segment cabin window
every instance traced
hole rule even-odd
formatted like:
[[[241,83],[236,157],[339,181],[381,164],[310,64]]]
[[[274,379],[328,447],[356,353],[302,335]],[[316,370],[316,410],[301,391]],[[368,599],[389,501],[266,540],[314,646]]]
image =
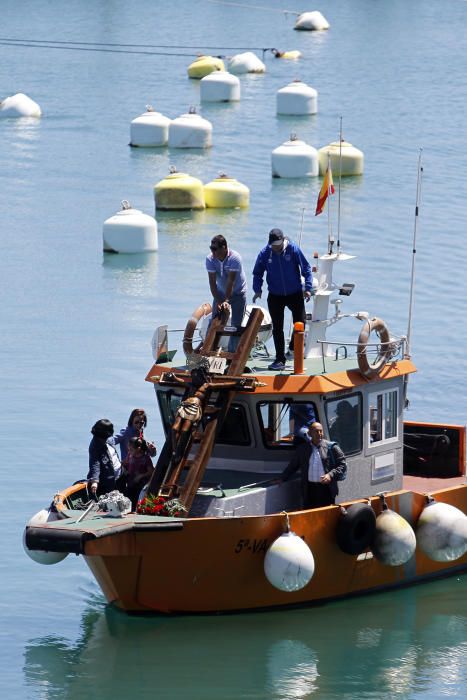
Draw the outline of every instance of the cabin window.
[[[167,391],[158,391],[157,394],[160,412],[165,432],[167,434],[174,420],[177,409],[182,399],[182,393],[177,393],[171,390]]]
[[[258,402],[257,407],[258,417],[264,445],[269,448],[293,448],[303,440],[303,434],[308,426],[316,419],[317,413],[315,403],[309,402],[289,401],[275,402],[277,401]]]
[[[245,445],[249,445],[251,441],[247,418],[245,408],[238,404],[233,403],[230,408],[227,414],[216,440],[216,444]],[[171,390],[157,392],[160,410],[165,432],[167,435],[175,418],[177,409],[183,397],[182,394]]]
[[[398,389],[377,393],[373,393],[369,395],[369,412],[370,434],[369,439],[372,446],[378,443],[397,440],[398,434]]]
[[[326,401],[325,408],[329,434],[331,440],[337,442],[345,454],[353,454],[362,451],[362,395],[358,393]]]
[[[239,445],[250,445],[251,441],[246,412],[243,405],[232,403],[221,427],[216,439],[216,444]]]

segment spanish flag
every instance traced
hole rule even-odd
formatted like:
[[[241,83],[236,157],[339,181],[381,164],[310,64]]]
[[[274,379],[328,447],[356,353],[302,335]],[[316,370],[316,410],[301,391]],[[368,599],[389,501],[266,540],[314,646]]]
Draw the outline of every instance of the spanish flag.
[[[315,214],[315,216],[321,214],[324,208],[328,194],[335,194],[335,189],[333,183],[332,172],[330,164],[329,164],[325,174],[322,186],[319,193]]]

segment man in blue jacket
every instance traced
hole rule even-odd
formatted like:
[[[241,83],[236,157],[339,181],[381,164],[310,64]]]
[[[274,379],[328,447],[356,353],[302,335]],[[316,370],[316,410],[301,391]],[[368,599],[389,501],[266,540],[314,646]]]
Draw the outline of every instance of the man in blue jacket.
[[[268,288],[268,296],[267,300],[269,312],[271,316],[276,357],[268,369],[280,371],[284,369],[286,360],[284,330],[284,314],[285,308],[290,309],[294,323],[298,321],[305,323],[306,316],[305,312],[304,299],[308,302],[312,294],[312,273],[310,265],[298,245],[286,238],[280,229],[276,228],[270,230],[268,244],[259,252],[253,271],[253,287],[254,291],[253,304],[262,294],[263,275],[266,271],[266,281]],[[293,353],[293,333],[289,345],[289,351]],[[302,275],[305,281],[305,289],[302,288]]]

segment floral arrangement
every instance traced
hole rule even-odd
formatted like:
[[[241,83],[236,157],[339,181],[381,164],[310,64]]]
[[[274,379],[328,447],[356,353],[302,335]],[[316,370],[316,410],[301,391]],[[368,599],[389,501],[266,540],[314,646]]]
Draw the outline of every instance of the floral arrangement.
[[[187,510],[183,504],[177,499],[172,499],[162,496],[156,496],[148,495],[137,503],[137,513],[147,515],[178,517],[182,517],[187,514]]]

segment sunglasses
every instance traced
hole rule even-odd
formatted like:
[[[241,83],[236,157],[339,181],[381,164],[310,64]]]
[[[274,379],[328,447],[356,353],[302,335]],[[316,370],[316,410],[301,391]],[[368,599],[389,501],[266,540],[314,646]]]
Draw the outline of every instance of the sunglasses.
[[[214,252],[220,249],[220,247],[212,245],[210,246],[209,246],[211,251]]]

